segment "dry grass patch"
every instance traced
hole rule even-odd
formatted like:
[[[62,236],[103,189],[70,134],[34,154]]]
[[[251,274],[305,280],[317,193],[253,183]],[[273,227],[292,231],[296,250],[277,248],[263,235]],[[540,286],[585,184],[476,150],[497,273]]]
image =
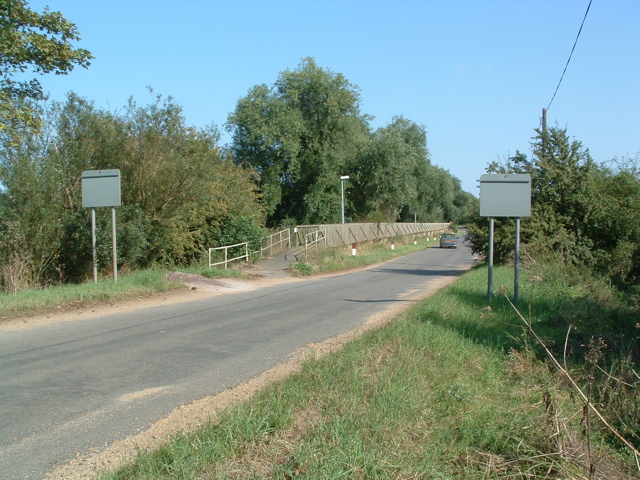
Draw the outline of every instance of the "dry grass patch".
[[[310,407],[297,413],[290,427],[273,435],[266,436],[263,441],[251,444],[240,455],[222,462],[214,464],[212,469],[206,469],[199,478],[203,480],[223,479],[246,480],[260,478],[273,478],[275,472],[273,467],[290,463],[301,439],[308,434],[309,430],[323,419],[321,409]],[[306,474],[305,468],[299,467],[298,474]]]

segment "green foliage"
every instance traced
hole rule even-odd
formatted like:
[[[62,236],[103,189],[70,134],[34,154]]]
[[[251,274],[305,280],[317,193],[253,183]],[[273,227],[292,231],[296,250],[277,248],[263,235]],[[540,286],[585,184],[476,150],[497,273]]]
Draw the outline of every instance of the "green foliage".
[[[288,217],[309,223],[337,221],[340,217],[340,175],[344,174],[345,166],[353,161],[359,147],[367,138],[368,128],[365,117],[359,113],[359,92],[341,75],[318,67],[312,58],[306,58],[297,69],[281,72],[273,87],[259,85],[251,89],[247,96],[239,101],[235,111],[229,115],[228,126],[233,138],[232,151],[237,162],[251,165],[260,175],[260,186],[271,224],[276,225]]]
[[[12,78],[16,75],[31,72],[35,74],[53,73],[57,75],[67,74],[76,66],[88,67],[93,56],[87,50],[75,48],[72,43],[80,40],[76,26],[63,17],[60,12],[52,12],[47,8],[40,14],[29,9],[25,0],[3,0],[0,4],[0,50],[2,54],[0,62],[0,131],[10,131],[22,126],[35,127],[41,124],[38,113],[25,99],[42,99],[42,89],[39,80],[17,81]]]
[[[534,258],[552,258],[561,263],[586,266],[627,284],[636,284],[640,278],[640,177],[638,170],[638,157],[620,165],[596,164],[579,141],[570,140],[565,129],[552,128],[545,132],[538,131],[535,139],[532,159],[519,152],[502,164],[492,163],[488,171],[496,173],[529,173],[532,179],[532,216],[522,220],[521,240],[525,251]],[[514,244],[512,221],[499,218],[496,223],[494,259],[499,262],[509,259]],[[479,218],[468,229],[474,252],[486,254],[488,246],[488,220]]]
[[[360,97],[357,87],[348,82],[343,75],[318,67],[313,59],[307,57],[296,69],[282,72],[273,86],[257,85],[238,103],[234,112],[229,115],[227,126],[232,135],[232,150],[236,162],[251,165],[260,175],[259,185],[270,225],[279,225],[286,219],[295,219],[297,223],[336,223],[341,219],[341,175],[350,175],[345,184],[345,217],[364,220],[376,218],[382,221],[413,220],[416,215],[423,221],[459,220],[465,217],[474,200],[461,191],[460,182],[445,171],[430,164],[425,128],[401,117],[394,118],[390,124],[372,133],[368,123],[371,118],[360,112]]]
[[[92,265],[90,231],[90,211],[81,207],[81,175],[84,170],[121,169],[122,206],[117,208],[118,266],[133,269],[157,264],[184,265],[197,262],[210,246],[219,246],[225,235],[240,235],[239,224],[250,230],[251,240],[258,234],[262,216],[252,174],[223,157],[218,146],[219,134],[214,128],[200,130],[186,125],[180,108],[169,98],[156,97],[152,104],[140,107],[132,99],[122,115],[96,109],[91,102],[70,93],[65,104],[54,103],[42,112],[46,122],[41,130],[25,130],[18,144],[7,141],[1,143],[0,183],[4,186],[0,199],[1,229],[4,234],[0,243],[0,259],[2,282],[6,289],[15,290],[30,284],[43,285],[59,282],[81,281],[90,275]],[[111,268],[111,217],[109,209],[97,209],[98,265]]]
[[[108,281],[102,281],[96,284],[92,283],[56,285],[43,289],[22,289],[10,295],[0,293],[0,317],[9,318],[54,310],[59,312],[69,308],[85,307],[105,302],[113,303],[123,300],[157,294],[178,288],[185,288],[182,284],[173,284],[165,280],[165,271],[157,270],[140,270],[119,276],[118,282]]]
[[[431,165],[429,163],[425,129],[401,117],[396,117],[388,126],[378,129],[372,136],[367,146],[348,171],[352,172],[350,182],[354,185],[352,199],[356,217],[365,217],[371,212],[382,212],[385,221],[395,221],[403,209],[414,211],[418,210],[419,181],[423,177],[422,173]]]
[[[598,270],[626,283],[637,284],[640,280],[640,174],[636,168],[640,163],[640,158],[636,156],[635,163],[616,170],[604,165],[599,167],[588,179],[586,195],[588,203],[586,207],[586,220],[582,228],[584,233],[593,243],[594,263]]]
[[[462,191],[461,182],[447,171],[439,167],[430,165],[422,180],[420,203],[421,208],[419,216],[428,222],[449,221],[459,224],[468,220],[470,216],[476,216],[479,209],[479,200],[470,193]]]
[[[313,266],[305,262],[298,262],[296,263],[291,265],[290,268],[291,270],[299,275],[303,276],[307,276],[312,274],[313,272]]]
[[[249,242],[249,251],[254,252],[260,250],[260,240],[266,236],[266,231],[261,225],[261,218],[254,216],[244,215],[246,216],[227,216],[222,219],[220,225],[220,233],[217,240],[221,246],[235,245],[240,243]],[[229,255],[233,257],[244,254],[243,247],[236,247],[229,250]]]

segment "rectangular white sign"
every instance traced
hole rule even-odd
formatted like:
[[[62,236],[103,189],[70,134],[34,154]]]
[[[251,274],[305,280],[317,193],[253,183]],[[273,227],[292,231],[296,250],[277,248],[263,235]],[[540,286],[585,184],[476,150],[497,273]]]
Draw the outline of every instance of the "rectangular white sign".
[[[480,216],[489,217],[510,217],[515,218],[531,216],[531,178],[529,174],[486,174],[481,176],[480,181]]]
[[[120,170],[116,169],[107,170],[85,171],[82,174],[82,206],[86,208],[103,207],[115,207],[121,205]]]

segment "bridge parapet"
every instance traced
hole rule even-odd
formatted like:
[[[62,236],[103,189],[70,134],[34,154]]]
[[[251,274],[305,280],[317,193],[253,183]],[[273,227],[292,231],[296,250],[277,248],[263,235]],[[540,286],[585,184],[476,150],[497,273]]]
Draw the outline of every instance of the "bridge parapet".
[[[345,224],[297,225],[294,235],[296,245],[305,245],[305,235],[319,231],[325,231],[326,246],[337,247],[357,243],[371,242],[410,236],[417,237],[437,236],[450,230],[450,224],[446,223],[349,223]]]

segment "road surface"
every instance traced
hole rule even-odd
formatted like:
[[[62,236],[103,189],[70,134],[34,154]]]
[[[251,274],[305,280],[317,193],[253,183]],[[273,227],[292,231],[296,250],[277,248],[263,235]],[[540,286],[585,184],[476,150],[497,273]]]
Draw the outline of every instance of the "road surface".
[[[100,451],[112,442],[140,432],[167,415],[176,407],[235,386],[290,358],[291,354],[307,344],[330,338],[358,327],[369,317],[398,304],[410,304],[411,298],[422,295],[445,277],[456,276],[476,263],[467,248],[445,249],[434,247],[417,253],[355,272],[274,285],[255,290],[215,296],[195,301],[106,315],[88,320],[57,323],[17,331],[0,328],[0,479],[38,479],[77,455]]]

